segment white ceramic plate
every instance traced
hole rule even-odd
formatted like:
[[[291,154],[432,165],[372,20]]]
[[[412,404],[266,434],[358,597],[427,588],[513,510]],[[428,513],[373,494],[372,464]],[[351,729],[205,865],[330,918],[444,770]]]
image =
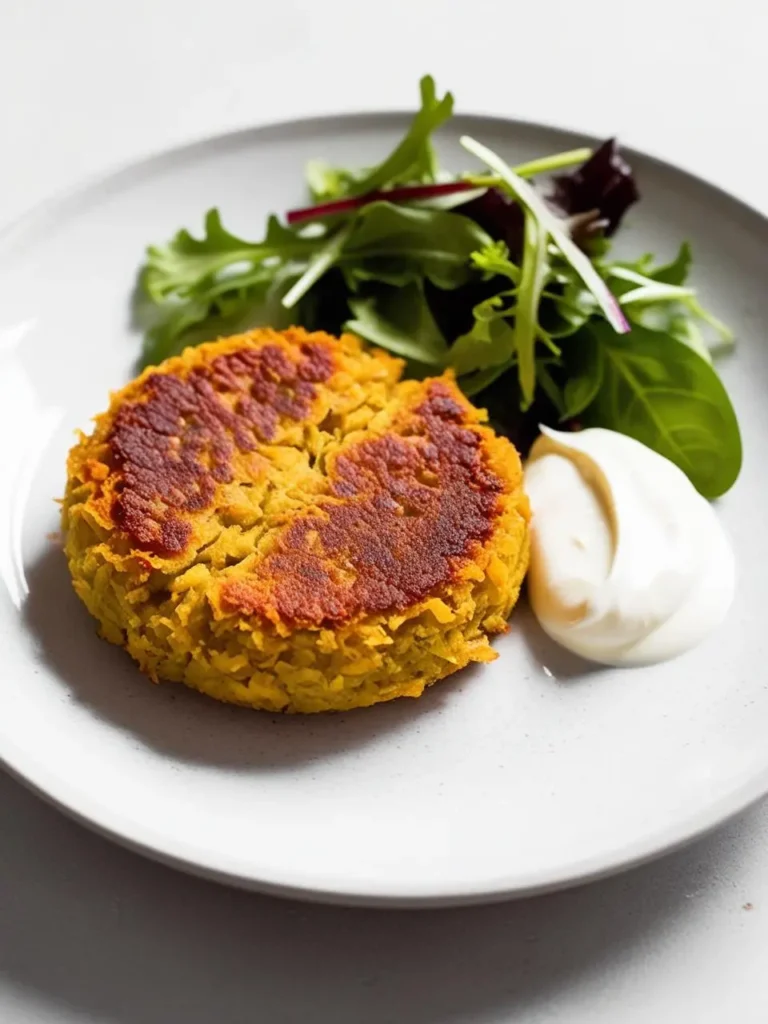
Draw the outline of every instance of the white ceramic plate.
[[[63,558],[51,536],[59,528],[54,498],[63,491],[65,455],[74,431],[105,406],[107,393],[131,377],[140,339],[129,320],[129,296],[145,244],[201,222],[203,210],[218,204],[230,229],[258,237],[267,211],[282,211],[303,200],[302,166],[311,156],[351,165],[372,163],[400,136],[407,119],[399,114],[297,122],[224,137],[150,160],[43,209],[7,233],[0,244],[0,756],[9,769],[61,808],[124,844],[182,867],[249,887],[336,901],[408,904],[443,904],[496,899],[570,885],[648,859],[709,829],[768,791],[768,704],[764,580],[768,557],[768,461],[757,453],[758,439],[768,437],[768,226],[757,214],[699,181],[642,156],[632,156],[644,196],[620,238],[627,252],[671,255],[682,238],[694,242],[697,282],[710,306],[737,330],[740,347],[722,369],[744,428],[746,455],[742,478],[720,508],[735,544],[740,572],[738,596],[726,627],[695,652],[670,664],[643,670],[599,671],[564,654],[546,641],[521,607],[494,663],[438,684],[418,702],[403,701],[343,716],[279,718],[215,704],[178,686],[151,687],[122,652],[96,639],[92,622],[72,594]],[[442,140],[447,164],[467,165],[453,139],[468,131],[516,162],[584,143],[564,132],[496,120],[460,117]]]

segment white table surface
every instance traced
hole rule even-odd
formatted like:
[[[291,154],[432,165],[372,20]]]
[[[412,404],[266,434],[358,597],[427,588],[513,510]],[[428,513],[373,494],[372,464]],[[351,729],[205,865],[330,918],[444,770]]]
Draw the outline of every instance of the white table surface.
[[[687,850],[625,876],[560,895],[487,908],[402,914],[305,906],[244,894],[180,875],[113,846],[64,818],[0,774],[0,1020],[5,1024],[260,1024],[507,1024],[520,1021],[568,1024],[764,1023],[768,1018],[768,805],[763,805]],[[768,8],[756,0],[706,4],[693,0],[581,0],[388,0],[379,4],[339,0],[50,0],[0,0],[0,223],[10,220],[45,196],[125,161],[192,138],[295,114],[413,105],[416,80],[427,69],[457,94],[462,109],[536,119],[607,134],[693,169],[767,211],[764,53]]]

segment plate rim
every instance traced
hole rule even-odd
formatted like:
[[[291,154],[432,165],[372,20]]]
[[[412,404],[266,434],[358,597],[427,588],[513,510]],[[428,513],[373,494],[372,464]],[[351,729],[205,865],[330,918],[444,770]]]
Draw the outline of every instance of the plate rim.
[[[227,143],[243,143],[251,136],[280,129],[299,130],[314,125],[376,121],[383,122],[413,117],[413,111],[405,108],[387,108],[368,111],[345,110],[304,116],[261,120],[253,124],[214,134],[205,134],[170,146],[153,148],[132,159],[123,160],[76,179],[73,183],[50,193],[28,206],[15,216],[0,223],[0,261],[5,255],[2,250],[43,224],[46,218],[57,213],[66,213],[68,208],[93,193],[97,194],[135,175],[149,171],[155,164],[172,163]],[[762,211],[750,200],[694,171],[666,159],[652,151],[622,144],[621,148],[630,160],[636,157],[661,169],[673,173],[717,194],[721,198],[762,223],[763,228],[768,230],[768,210]],[[552,134],[581,139],[586,144],[595,145],[605,141],[604,137],[554,122],[490,114],[468,110],[459,110],[453,114],[452,122],[470,121],[481,122],[500,128],[540,129]]]
[[[565,872],[549,872],[547,877],[530,876],[521,883],[510,885],[508,879],[488,882],[473,888],[442,886],[440,891],[426,892],[423,886],[411,893],[403,885],[374,892],[373,887],[323,883],[317,879],[289,882],[272,877],[249,875],[206,862],[203,857],[194,858],[171,852],[147,838],[137,839],[83,811],[53,793],[54,786],[47,789],[13,765],[4,754],[0,754],[0,767],[43,801],[90,831],[132,852],[189,875],[242,890],[311,903],[378,909],[418,910],[494,904],[535,897],[575,888],[636,869],[681,850],[731,822],[768,795],[768,769],[739,790],[740,799],[736,802],[728,794],[693,819],[679,819],[675,833],[668,829],[651,833],[642,844],[634,844],[632,855],[618,858],[614,847],[600,857],[587,858]],[[695,822],[692,828],[680,829],[680,821]],[[661,843],[657,838],[664,835],[669,837]]]
[[[626,871],[678,850],[732,820],[768,794],[768,767],[696,814],[679,816],[673,827],[662,828],[646,836],[643,841],[608,849],[599,855],[511,883],[509,876],[473,886],[441,886],[439,891],[408,891],[408,886],[380,887],[377,893],[371,884],[322,883],[317,879],[286,881],[215,865],[197,853],[194,858],[152,840],[122,830],[106,808],[100,817],[98,801],[84,809],[45,783],[46,768],[34,759],[25,759],[11,739],[0,752],[0,766],[40,798],[79,823],[123,847],[182,871],[244,889],[315,902],[375,907],[416,908],[492,903],[528,897],[577,886]],[[349,128],[399,123],[413,115],[411,110],[388,109],[321,114],[269,120],[156,150],[90,176],[38,202],[0,228],[0,267],[4,266],[19,244],[35,244],[39,231],[52,221],[72,218],[80,203],[88,203],[125,187],[144,176],[222,147],[245,145],[251,138],[281,130],[295,134],[311,128],[331,130],[341,124]],[[737,194],[691,171],[639,148],[623,147],[630,161],[635,157],[714,193],[720,201],[728,203],[768,237],[768,215]],[[454,121],[490,126],[513,135],[516,129],[539,130],[595,145],[603,140],[593,134],[542,121],[460,111]]]

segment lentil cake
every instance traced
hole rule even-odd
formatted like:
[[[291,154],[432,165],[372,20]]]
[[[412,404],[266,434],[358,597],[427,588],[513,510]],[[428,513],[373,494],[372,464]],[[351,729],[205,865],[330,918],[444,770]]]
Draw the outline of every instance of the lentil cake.
[[[487,662],[496,657],[488,638],[505,630],[528,564],[528,507],[518,452],[485,424],[485,414],[471,405],[449,375],[424,381],[401,381],[403,362],[347,336],[261,329],[197,347],[146,371],[111,398],[110,407],[70,451],[63,514],[66,553],[75,588],[108,641],[123,646],[152,680],[179,681],[221,700],[273,711],[312,712],[369,705],[401,696],[419,697],[425,687],[473,662]]]

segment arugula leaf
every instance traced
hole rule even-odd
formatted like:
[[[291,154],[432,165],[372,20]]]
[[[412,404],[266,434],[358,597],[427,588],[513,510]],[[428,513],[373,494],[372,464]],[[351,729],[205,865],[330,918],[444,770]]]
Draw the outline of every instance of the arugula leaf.
[[[432,133],[449,119],[453,112],[453,96],[449,93],[438,99],[433,78],[427,74],[420,81],[420,109],[415,115],[405,135],[391,153],[378,165],[357,172],[333,166],[321,160],[313,160],[306,165],[305,174],[311,197],[316,204],[373,192],[383,187],[401,184],[433,183],[438,180],[439,169],[431,138]]]
[[[145,336],[142,354],[142,365],[159,362],[171,355],[176,354],[189,344],[198,344],[215,336],[224,334],[246,314],[266,304],[270,288],[274,280],[274,271],[256,267],[249,271],[231,275],[226,281],[214,282],[198,292],[197,296],[180,301],[173,299],[156,306]],[[190,331],[198,326],[202,329],[190,336]]]
[[[325,161],[317,159],[308,161],[305,167],[305,177],[310,195],[314,203],[322,203],[346,195],[354,183],[355,178],[353,173],[345,169],[332,166]]]
[[[437,173],[437,165],[430,137],[437,128],[451,117],[453,110],[453,97],[449,92],[438,100],[433,78],[428,75],[420,80],[421,108],[415,116],[405,136],[388,157],[355,181],[351,194],[363,194],[380,188],[384,185],[411,182],[435,182]]]
[[[685,472],[702,495],[711,499],[724,494],[735,481],[741,468],[742,450],[738,423],[727,392],[713,368],[690,347],[667,335],[635,325],[629,336],[616,335],[603,322],[594,321],[586,328],[599,348],[600,355],[593,368],[602,365],[602,377],[594,388],[594,400],[583,410],[582,421],[585,426],[603,426],[632,436],[668,458]]]
[[[423,279],[422,269],[417,262],[398,257],[365,257],[354,260],[342,261],[339,265],[339,269],[350,292],[357,294],[366,283],[371,282],[401,287],[410,283],[420,283]]]
[[[686,344],[708,361],[712,363],[712,350],[731,347],[734,340],[729,328],[700,305],[694,289],[684,286],[692,261],[692,253],[688,243],[683,243],[677,256],[671,263],[661,267],[654,267],[653,257],[647,254],[633,264],[624,263],[610,264],[602,268],[603,275],[612,282],[612,289],[632,322],[653,330],[666,332]],[[699,326],[699,322],[706,325],[713,336],[708,339]]]
[[[285,308],[293,307],[332,266],[350,264],[350,271],[344,276],[349,280],[371,278],[371,260],[401,259],[400,271],[390,264],[383,280],[389,284],[425,277],[438,287],[450,289],[465,283],[470,274],[469,257],[476,248],[490,243],[490,238],[478,225],[462,215],[446,211],[402,207],[382,201],[361,208],[353,217],[336,230],[314,254],[305,272],[283,299]]]
[[[181,341],[195,328],[207,324],[207,332],[203,332],[198,340],[205,340],[265,301],[270,288],[284,266],[295,260],[307,259],[326,242],[323,236],[307,237],[280,224],[274,216],[269,218],[264,241],[252,243],[235,236],[223,227],[218,210],[214,208],[207,212],[203,238],[195,238],[186,230],[180,231],[166,246],[150,246],[147,251],[147,262],[140,276],[141,291],[155,306],[154,322],[146,334],[143,350],[143,365],[161,361],[182,348]]]
[[[318,238],[301,237],[296,231],[285,227],[272,215],[268,220],[266,233],[263,242],[251,243],[237,237],[223,227],[218,209],[214,208],[208,211],[205,218],[205,233],[201,239],[195,238],[184,228],[165,246],[149,246],[147,252],[147,262],[142,274],[142,285],[149,297],[158,304],[171,297],[180,298],[194,297],[209,288],[221,272],[234,265],[245,263],[251,267],[268,258],[290,259],[306,257],[318,247]]]
[[[616,261],[612,263],[606,263],[602,260],[597,260],[604,277],[612,279],[612,288],[619,297],[629,290],[629,285],[646,286],[652,283],[675,287],[685,286],[692,264],[692,251],[689,242],[683,242],[675,258],[667,264],[656,267],[654,254],[646,253],[634,261]]]
[[[218,294],[215,288],[202,299],[192,299],[181,302],[170,301],[154,308],[154,314],[144,318],[146,332],[142,352],[141,366],[159,363],[170,356],[178,354],[188,346],[194,346],[214,338],[236,333],[264,324],[279,329],[286,328],[293,322],[281,305],[281,298],[302,272],[303,265],[288,262],[276,268],[261,268],[259,277],[254,270],[252,283],[247,287]]]
[[[469,261],[473,251],[491,244],[491,240],[485,231],[468,218],[454,212],[397,206],[387,202],[376,202],[361,209],[353,222],[354,226],[341,258],[345,261],[386,257],[400,257],[407,265],[418,266],[422,274],[439,287],[450,289],[465,283],[471,272]]]
[[[404,358],[423,365],[443,368],[448,350],[447,344],[434,319],[424,295],[423,289],[415,282],[400,288],[380,287],[372,296],[349,299],[349,305],[354,315],[343,327],[349,331]]]
[[[673,261],[666,265],[650,271],[646,274],[656,281],[679,286],[685,285],[692,263],[692,252],[689,242],[683,242],[677,255]],[[647,257],[652,264],[653,258]]]

